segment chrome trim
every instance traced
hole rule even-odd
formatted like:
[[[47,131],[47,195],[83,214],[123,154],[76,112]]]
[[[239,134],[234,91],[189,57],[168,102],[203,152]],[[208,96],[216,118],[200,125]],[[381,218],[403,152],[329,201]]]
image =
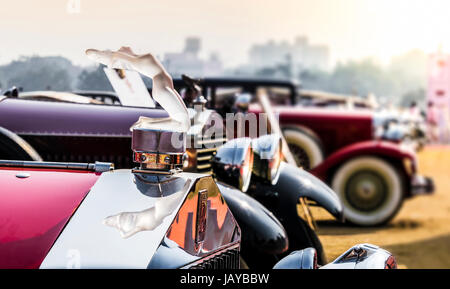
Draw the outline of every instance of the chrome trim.
[[[196,142],[200,145],[203,145],[219,143],[221,147],[224,143],[228,140],[224,137],[221,138],[205,139],[198,140],[198,142]]]
[[[110,138],[131,138],[131,133],[129,134],[120,134],[98,133],[90,133],[68,132],[58,132],[36,131],[32,132],[26,131],[13,131],[17,134],[21,136],[60,136],[81,137],[89,137]]]
[[[4,160],[0,160],[0,167],[15,167],[38,168],[64,169],[85,170],[99,172],[103,172],[110,171],[114,169],[114,164],[105,162],[85,163],[58,162],[33,161]]]
[[[105,172],[109,171],[114,170],[114,165],[113,163],[103,162],[98,162],[96,161],[94,165],[94,168],[95,172]]]
[[[198,148],[197,153],[205,153],[217,151],[217,148],[204,148],[203,149],[199,149]]]
[[[412,178],[411,183],[411,194],[414,195],[419,195],[430,194],[434,193],[435,189],[434,181],[431,178],[418,175],[414,175]]]
[[[391,253],[375,245],[369,244],[360,244],[354,246],[348,250],[334,261],[320,268],[321,269],[385,269],[386,265],[389,260],[394,260],[395,264],[395,259]]]
[[[171,175],[176,174],[181,172],[182,170],[178,168],[169,170],[158,170],[154,169],[138,168],[132,168],[132,173],[152,174],[159,175]]]
[[[227,266],[224,268],[206,268],[209,269],[231,269],[230,267],[234,267],[233,269],[239,269],[239,263],[240,243],[237,242],[233,244],[216,252],[205,257],[192,263],[180,268],[181,269],[202,269],[203,265],[203,264],[207,263],[216,258],[233,251],[237,252],[237,256],[238,258],[234,261],[237,263],[233,264],[229,264],[232,266]]]

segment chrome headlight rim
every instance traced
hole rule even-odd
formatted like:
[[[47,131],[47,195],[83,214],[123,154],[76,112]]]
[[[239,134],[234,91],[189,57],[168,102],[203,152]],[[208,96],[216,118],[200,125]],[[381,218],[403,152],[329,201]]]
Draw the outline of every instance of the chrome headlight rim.
[[[252,144],[254,151],[255,158],[253,170],[253,173],[257,176],[267,181],[273,185],[277,183],[280,173],[280,166],[283,158],[282,151],[282,143],[281,136],[274,134],[269,135],[265,135],[253,140]]]
[[[215,156],[212,161],[214,175],[221,181],[237,188],[245,193],[248,189],[250,185],[253,172],[254,162],[254,155],[252,146],[252,142],[250,138],[238,138],[229,141],[219,148]]]

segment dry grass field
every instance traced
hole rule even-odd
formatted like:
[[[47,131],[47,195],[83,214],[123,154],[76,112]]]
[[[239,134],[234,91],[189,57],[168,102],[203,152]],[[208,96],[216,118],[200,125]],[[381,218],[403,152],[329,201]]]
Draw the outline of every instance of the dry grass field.
[[[330,261],[356,243],[371,243],[387,249],[395,255],[400,268],[450,268],[450,147],[433,147],[426,148],[418,154],[419,162],[419,170],[421,174],[433,177],[436,187],[435,195],[419,196],[405,201],[399,214],[386,226],[373,228],[361,228],[336,223],[322,208],[312,208],[314,217],[316,217],[318,225],[318,233]]]

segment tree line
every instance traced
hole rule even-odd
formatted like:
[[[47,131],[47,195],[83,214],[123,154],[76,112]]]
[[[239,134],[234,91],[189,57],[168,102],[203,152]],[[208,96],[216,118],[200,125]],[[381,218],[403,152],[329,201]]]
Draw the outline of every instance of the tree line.
[[[414,50],[393,58],[388,65],[382,65],[373,59],[366,59],[337,64],[332,71],[323,71],[311,69],[303,70],[294,76],[299,80],[303,88],[345,94],[358,95],[364,97],[372,93],[380,98],[398,104],[407,105],[412,101],[423,102],[425,98],[426,78],[426,67],[427,57],[422,51]],[[78,90],[104,90],[111,91],[112,88],[104,73],[102,66],[81,67],[73,64],[70,60],[59,56],[44,57],[38,56],[22,57],[7,64],[0,66],[0,89],[4,90],[13,86],[18,87],[24,91],[43,90],[67,91]],[[292,78],[292,72],[287,64],[266,68],[255,72],[253,76],[270,77],[287,77]],[[232,71],[229,75],[238,75]],[[149,85],[148,79],[143,80]]]

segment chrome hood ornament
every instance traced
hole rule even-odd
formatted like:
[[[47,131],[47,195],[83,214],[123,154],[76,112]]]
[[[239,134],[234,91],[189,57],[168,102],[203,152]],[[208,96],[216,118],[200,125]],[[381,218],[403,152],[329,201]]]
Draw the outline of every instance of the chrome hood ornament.
[[[123,47],[117,51],[89,49],[86,51],[86,55],[93,60],[106,65],[111,68],[118,69],[133,70],[151,78],[153,82],[152,96],[162,107],[169,114],[168,118],[157,119],[140,117],[139,127],[150,129],[170,131],[185,132],[189,130],[190,122],[187,109],[181,97],[174,88],[172,79],[160,62],[150,53],[140,55],[136,54],[128,47]]]
[[[132,135],[132,140],[133,160],[141,166],[133,171],[135,172],[148,172],[160,174],[172,174],[181,170],[183,159],[183,155],[186,149],[186,133],[190,128],[190,118],[186,107],[182,99],[178,93],[174,88],[172,79],[160,62],[150,53],[140,55],[136,54],[128,47],[123,47],[117,51],[88,49],[86,53],[89,58],[115,69],[120,69],[133,70],[149,77],[153,80],[153,87],[152,91],[153,97],[170,116],[166,118],[156,118],[140,117],[138,121],[131,127]]]

